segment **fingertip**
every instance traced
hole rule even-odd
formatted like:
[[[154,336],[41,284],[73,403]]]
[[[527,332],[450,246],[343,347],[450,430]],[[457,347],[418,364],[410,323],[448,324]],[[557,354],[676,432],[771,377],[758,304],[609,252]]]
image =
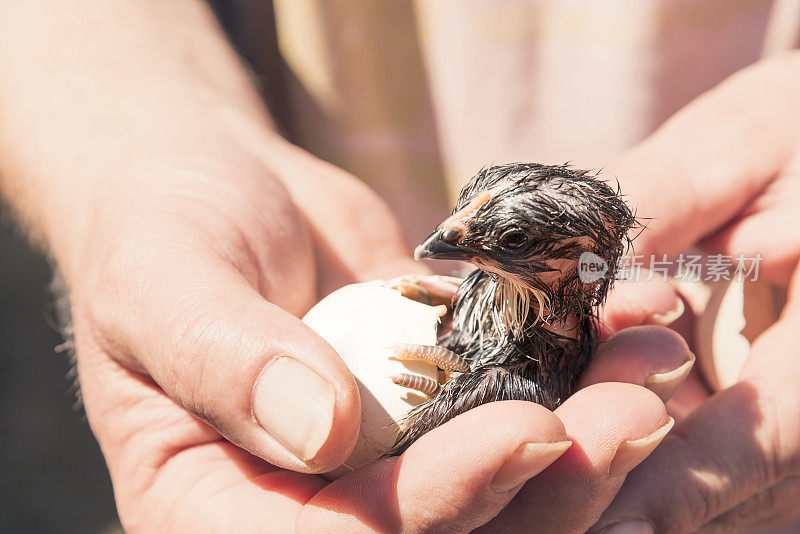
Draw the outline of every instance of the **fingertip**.
[[[521,519],[536,522],[537,528],[545,532],[584,532],[594,523],[611,501],[622,482],[621,478],[610,476],[609,472],[618,449],[626,442],[645,438],[664,425],[668,418],[665,407],[655,394],[641,387],[620,383],[603,383],[590,386],[575,393],[554,411],[562,421],[573,445],[548,468],[527,483],[509,506],[508,513],[501,514],[494,523],[498,529],[515,529]],[[634,445],[630,456],[624,456],[617,465],[623,470],[636,460],[635,453],[644,450]],[[571,511],[566,517],[563,510]],[[533,509],[529,503],[537,503]]]
[[[335,350],[320,336],[294,316],[255,295],[249,300],[241,300],[242,312],[229,315],[226,319],[230,325],[237,319],[236,330],[232,327],[226,328],[238,334],[220,339],[199,339],[199,347],[213,341],[214,352],[209,355],[201,376],[192,375],[197,391],[208,399],[204,404],[207,418],[226,438],[255,455],[279,467],[307,473],[327,472],[345,461],[355,445],[360,425],[361,414],[360,399],[355,380]]]
[[[573,452],[563,460],[570,464],[567,468],[572,477],[578,476],[589,479],[596,488],[616,489],[626,474],[648,456],[672,426],[672,419],[668,414],[663,403],[655,394],[645,388],[630,384],[616,383],[604,383],[591,386],[575,394],[555,411],[563,420],[569,436],[576,443]]]
[[[682,300],[676,291],[669,282],[660,277],[656,277],[651,280],[620,280],[614,287],[601,311],[601,321],[607,330],[612,334],[628,327],[650,324],[666,326],[678,319],[684,312],[685,308]]]
[[[564,423],[570,437],[586,451],[590,460],[606,474],[614,453],[622,442],[639,439],[649,435],[667,422],[669,418],[664,404],[656,394],[645,388],[636,385],[623,383],[599,383],[580,390],[554,411]]]
[[[673,418],[668,416],[667,421],[661,426],[644,436],[637,438],[624,441],[618,447],[610,463],[608,474],[609,478],[622,478],[646,458],[660,443],[673,427],[675,422]]]
[[[692,368],[695,358],[682,336],[670,329],[659,326],[639,326],[625,329],[601,344],[588,368],[581,378],[579,384],[583,387],[603,382],[623,382],[643,386],[657,394],[664,401],[668,400],[681,384]]]
[[[498,401],[479,406],[428,432],[415,442],[399,457],[384,458],[337,479],[312,499],[303,518],[304,524],[340,525],[346,531],[357,523],[372,525],[378,530],[415,532],[430,531],[470,531],[486,523],[502,510],[526,482],[546,469],[571,446],[563,423],[550,411],[539,405],[524,401]]]
[[[674,301],[674,306],[664,311],[655,311],[645,318],[645,324],[648,324],[664,326],[669,326],[682,317],[685,311],[685,305],[682,299],[676,295],[676,299]]]
[[[358,427],[352,424],[354,405],[352,393],[346,385],[342,387],[342,382],[346,383],[347,379],[336,381],[326,380],[308,366],[293,357],[281,356],[268,363],[258,376],[254,387],[251,402],[252,414],[260,426],[275,440],[305,465],[307,472],[322,472],[337,466],[345,460],[354,446]]]
[[[666,403],[678,389],[682,384],[691,371],[695,362],[695,357],[690,351],[689,358],[685,362],[678,367],[672,370],[660,372],[655,372],[646,377],[643,386],[657,394],[662,401]]]
[[[452,459],[453,448],[441,449],[441,443],[464,443],[459,449],[459,461],[466,463],[485,464],[492,471],[490,463],[502,456],[511,454],[517,446],[526,443],[549,443],[562,442],[568,439],[564,424],[553,412],[538,404],[525,401],[496,401],[479,406],[450,420],[445,424],[430,431],[413,444],[404,456],[410,458],[418,457],[431,459],[448,457]]]
[[[453,519],[471,520],[473,527],[480,525],[499,512],[527,482],[545,470],[571,447],[572,443],[562,422],[553,412],[535,403],[523,401],[499,401],[478,406],[428,433],[410,447],[402,457],[402,464],[397,486],[411,493],[411,488],[425,487],[427,496],[437,501],[438,507],[451,513],[454,509],[460,512]],[[459,492],[453,493],[452,487],[460,488]]]
[[[519,446],[511,455],[506,458],[491,480],[490,486],[495,492],[502,493],[517,489],[549,466],[566,452],[573,443],[570,439],[557,442],[537,443],[526,442]]]
[[[305,331],[294,336],[290,356],[280,356],[265,366],[253,390],[253,414],[263,429],[301,462],[295,469],[310,473],[321,473],[331,471],[346,461],[356,444],[362,418],[360,396],[355,379],[336,351],[306,325],[299,323],[299,328]],[[267,382],[263,382],[264,375],[273,377]]]

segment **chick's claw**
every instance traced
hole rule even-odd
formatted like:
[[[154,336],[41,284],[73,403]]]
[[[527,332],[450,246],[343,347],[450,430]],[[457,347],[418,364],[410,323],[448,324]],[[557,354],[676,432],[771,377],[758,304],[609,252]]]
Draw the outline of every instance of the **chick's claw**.
[[[385,285],[399,291],[405,297],[426,304],[434,306],[444,305],[450,307],[453,297],[462,280],[459,278],[446,276],[432,275],[408,275],[389,280]]]
[[[466,360],[458,354],[442,346],[411,344],[404,343],[390,346],[394,353],[394,358],[399,360],[414,361],[423,361],[435,365],[441,369],[461,373],[469,371],[470,367]]]
[[[428,377],[420,375],[404,373],[398,373],[390,377],[391,379],[396,385],[417,391],[431,398],[438,394],[441,388],[440,384],[436,381]]]

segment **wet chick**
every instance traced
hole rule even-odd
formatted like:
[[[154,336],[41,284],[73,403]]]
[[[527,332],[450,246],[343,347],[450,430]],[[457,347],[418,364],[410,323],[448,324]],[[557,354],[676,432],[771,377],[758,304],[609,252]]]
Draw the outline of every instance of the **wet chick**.
[[[618,261],[628,243],[627,235],[637,221],[618,191],[591,174],[566,165],[510,164],[483,169],[464,186],[451,216],[415,251],[415,258],[447,259],[467,261],[478,267],[460,285],[452,302],[452,328],[440,337],[437,348],[416,348],[417,354],[404,354],[406,359],[427,359],[447,372],[445,384],[413,384],[400,379],[395,382],[423,391],[432,398],[409,413],[392,454],[399,454],[423,434],[473,407],[496,400],[528,400],[553,410],[570,395],[580,374],[584,371],[598,344],[598,306],[603,302],[615,278]],[[601,278],[578,275],[585,259],[604,261],[608,269]]]

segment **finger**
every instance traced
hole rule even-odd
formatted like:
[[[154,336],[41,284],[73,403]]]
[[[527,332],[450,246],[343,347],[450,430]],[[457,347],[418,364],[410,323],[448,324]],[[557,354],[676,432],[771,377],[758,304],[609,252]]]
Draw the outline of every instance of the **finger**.
[[[693,367],[683,382],[675,393],[671,396],[667,405],[668,412],[677,421],[681,421],[702,404],[708,400],[712,393],[702,377],[698,368]]]
[[[785,286],[798,262],[800,251],[800,236],[795,230],[797,206],[800,201],[800,153],[783,166],[780,173],[768,187],[761,191],[757,200],[748,205],[744,214],[736,218],[717,232],[704,239],[700,244],[704,249],[712,251],[724,251],[734,254],[739,252],[760,253],[765,260],[763,265],[759,266],[758,273],[781,287]]]
[[[678,319],[684,312],[683,302],[673,287],[667,282],[657,277],[647,281],[647,274],[643,274],[636,280],[620,280],[616,282],[606,302],[600,311],[600,321],[604,339],[625,328],[647,324],[667,326]]]
[[[554,412],[563,422],[573,446],[549,468],[527,483],[501,514],[486,527],[487,532],[529,532],[533,524],[537,533],[582,533],[597,519],[610,501],[630,470],[650,454],[671,428],[672,422],[660,400],[648,390],[633,385],[608,383],[594,385],[577,392]]]
[[[623,382],[643,386],[657,394],[665,403],[680,386],[692,368],[695,358],[685,341],[678,333],[664,327],[652,326],[641,326],[625,329],[601,344],[584,374],[580,378],[579,387],[604,382]]]
[[[265,162],[267,167],[274,170],[291,195],[293,201],[301,210],[317,244],[316,249],[325,268],[319,273],[321,294],[326,294],[346,283],[383,279],[412,273],[429,274],[428,266],[412,260],[409,247],[398,220],[386,202],[360,180],[329,163],[319,159],[278,137],[253,144],[254,153]],[[438,223],[437,216],[445,206],[439,206],[435,209],[420,209],[416,206],[414,216],[420,228],[434,228]],[[437,202],[427,198],[420,198],[418,202]],[[264,133],[253,131],[254,138],[261,137]]]
[[[754,195],[773,179],[796,149],[796,129],[785,125],[798,123],[797,108],[791,104],[796,98],[798,54],[792,54],[760,62],[734,75],[681,110],[651,136],[611,167],[610,174],[619,178],[622,188],[640,216],[649,218],[646,231],[636,240],[637,252],[648,254],[678,253],[732,219]]]
[[[800,361],[792,347],[796,346],[797,305],[791,302],[782,319],[756,340],[737,384],[719,393],[689,415],[642,466],[631,473],[625,485],[597,525],[598,529],[617,524],[624,529],[623,521],[642,520],[659,532],[682,532],[693,531],[776,483],[785,475],[797,472],[800,446],[800,429],[796,423],[800,418]]]
[[[137,243],[133,237],[119,256],[124,268],[98,280],[102,286],[118,288],[116,292],[95,292],[108,300],[77,306],[78,310],[91,310],[91,315],[75,317],[84,332],[100,332],[97,343],[126,365],[144,370],[178,404],[210,424],[232,442],[278,466],[309,472],[321,472],[335,467],[345,460],[355,442],[360,422],[360,403],[354,379],[334,350],[301,321],[265,299],[230,261],[208,251],[189,234],[179,238],[171,236],[155,243]],[[136,271],[136,281],[116,278]],[[283,286],[270,291],[278,294],[289,290]],[[147,259],[150,254],[160,259],[155,264]],[[179,241],[187,251],[173,247]],[[266,284],[281,283],[273,279]]]
[[[504,401],[485,404],[455,418],[419,439],[400,457],[386,458],[339,479],[316,495],[305,507],[298,526],[303,531],[354,532],[363,524],[379,532],[468,532],[495,516],[517,492],[523,483],[546,468],[570,446],[563,425],[553,413],[536,404],[520,401]]]

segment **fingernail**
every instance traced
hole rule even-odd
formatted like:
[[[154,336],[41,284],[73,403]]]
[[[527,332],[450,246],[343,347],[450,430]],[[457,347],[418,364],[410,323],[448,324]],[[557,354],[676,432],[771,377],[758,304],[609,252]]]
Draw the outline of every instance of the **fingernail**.
[[[554,443],[526,443],[519,446],[505,462],[495,474],[491,482],[492,489],[496,492],[506,492],[519,486],[542,471],[559,457],[571,446],[572,442],[568,440]]]
[[[694,355],[690,353],[690,359],[679,367],[671,371],[652,374],[645,379],[644,385],[659,396],[665,402],[677,389],[692,369],[695,359]]]
[[[282,357],[267,365],[257,378],[252,397],[252,411],[260,425],[283,446],[302,461],[312,460],[327,439],[332,426],[335,392],[330,384],[307,366],[294,359],[287,357]]]
[[[648,456],[664,438],[674,425],[674,420],[671,416],[667,423],[652,433],[640,439],[625,441],[619,446],[611,463],[609,470],[609,478],[617,478],[625,475]]]
[[[640,520],[634,520],[632,521],[627,521],[615,524],[602,531],[602,534],[654,534],[653,526],[648,522]]]
[[[676,298],[676,305],[669,311],[662,313],[654,313],[647,317],[646,324],[666,326],[670,325],[683,315],[685,310],[685,306],[683,302],[680,298]]]

